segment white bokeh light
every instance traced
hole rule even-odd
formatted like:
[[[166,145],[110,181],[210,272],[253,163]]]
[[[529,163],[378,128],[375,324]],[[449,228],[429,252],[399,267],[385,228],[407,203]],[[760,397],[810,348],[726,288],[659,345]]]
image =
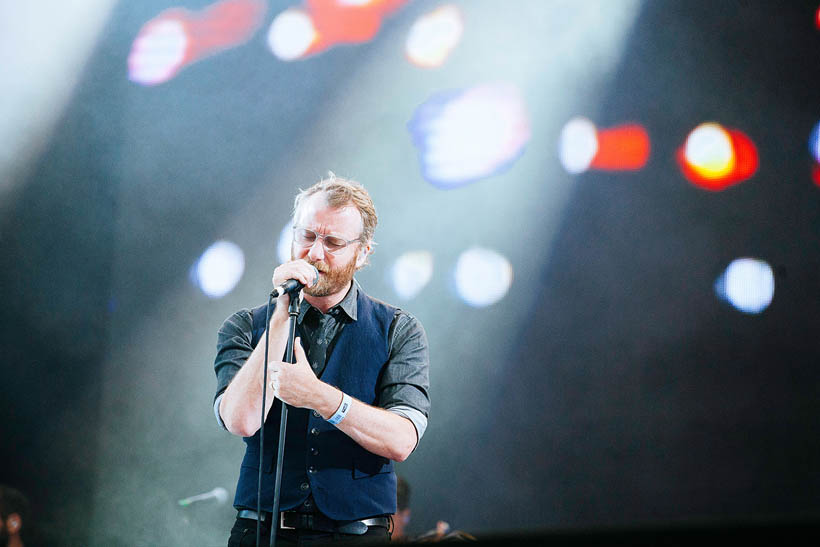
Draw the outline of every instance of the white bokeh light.
[[[291,61],[299,59],[309,48],[316,38],[316,30],[310,15],[301,9],[292,8],[284,11],[275,17],[272,23],[267,36],[269,48],[276,57],[284,61]]]
[[[475,307],[484,307],[496,303],[506,295],[511,285],[513,278],[513,270],[511,264],[504,256],[493,250],[479,247],[474,247],[461,253],[455,268],[454,277],[458,294],[468,304]]]
[[[734,165],[735,157],[734,148],[730,134],[719,124],[711,122],[707,122],[696,127],[689,135],[685,143],[684,153],[686,161],[702,175],[708,177],[718,177],[724,175],[730,171]]]
[[[154,85],[165,82],[175,75],[184,60],[189,40],[183,22],[173,19],[168,19],[151,24],[142,30],[133,44],[128,58],[129,78],[133,82],[145,85]]]
[[[434,261],[432,253],[424,250],[405,252],[396,260],[390,270],[390,278],[395,291],[402,300],[409,300],[419,294],[432,278]]]
[[[455,5],[444,5],[421,17],[411,27],[405,46],[405,51],[408,59],[417,66],[425,68],[434,68],[442,65],[459,42],[463,34],[463,25],[461,13]]]
[[[773,298],[775,285],[773,272],[771,266],[764,261],[752,258],[740,258],[733,260],[715,283],[715,291],[720,298],[725,300],[738,310],[745,313],[756,314],[761,312],[769,306]]]
[[[587,170],[598,151],[597,129],[591,121],[582,117],[576,117],[569,121],[563,128],[560,136],[559,153],[560,162],[569,174],[578,174]]]
[[[511,167],[521,154],[531,135],[529,120],[522,94],[515,85],[504,83],[480,85],[458,92],[446,92],[435,95],[419,107],[408,124],[408,128],[419,151],[423,174],[428,181],[443,189],[451,189],[503,171]]]
[[[281,231],[277,246],[277,253],[280,264],[291,260],[291,252],[293,236],[292,222],[289,221]]]
[[[240,247],[229,241],[220,240],[211,245],[201,256],[192,269],[192,278],[196,285],[208,296],[212,298],[219,298],[231,292],[243,276],[245,264],[244,255]]]

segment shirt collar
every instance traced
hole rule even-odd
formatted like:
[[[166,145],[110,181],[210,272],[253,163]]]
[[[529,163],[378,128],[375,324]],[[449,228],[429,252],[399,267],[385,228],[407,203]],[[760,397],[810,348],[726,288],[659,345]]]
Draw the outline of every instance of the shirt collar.
[[[336,309],[340,309],[353,321],[357,321],[357,299],[360,288],[358,281],[354,278],[350,289],[343,299],[336,305],[332,307],[329,311],[330,312]],[[313,307],[308,301],[302,298],[300,306],[300,311],[298,317],[298,323],[301,323],[308,310]]]

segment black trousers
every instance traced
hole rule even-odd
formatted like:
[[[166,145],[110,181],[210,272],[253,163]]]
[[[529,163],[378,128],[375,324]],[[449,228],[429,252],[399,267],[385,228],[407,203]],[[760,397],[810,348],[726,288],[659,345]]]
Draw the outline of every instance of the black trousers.
[[[346,544],[357,545],[370,543],[375,544],[383,544],[390,541],[390,534],[386,527],[371,527],[365,534],[359,535],[319,532],[308,530],[279,530],[277,536],[277,545],[289,546],[310,545],[314,546],[331,543],[337,546]],[[227,547],[256,547],[256,538],[257,520],[237,518],[230,535]],[[261,522],[260,547],[268,547],[270,543],[270,528],[268,522]]]

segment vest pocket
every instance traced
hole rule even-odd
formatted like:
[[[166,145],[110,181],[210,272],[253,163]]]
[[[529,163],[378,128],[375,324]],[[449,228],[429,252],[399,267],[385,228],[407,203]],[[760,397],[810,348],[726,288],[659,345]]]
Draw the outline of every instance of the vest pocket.
[[[355,458],[353,462],[353,479],[365,478],[380,474],[389,473],[393,471],[393,462],[386,458],[378,456]]]

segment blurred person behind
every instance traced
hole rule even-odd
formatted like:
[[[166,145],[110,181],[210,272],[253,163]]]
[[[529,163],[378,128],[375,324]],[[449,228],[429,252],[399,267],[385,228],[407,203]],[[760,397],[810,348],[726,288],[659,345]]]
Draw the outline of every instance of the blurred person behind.
[[[28,522],[30,505],[28,499],[19,491],[15,489],[4,485],[0,485],[0,547],[24,547],[23,536],[24,523]]]
[[[391,537],[392,541],[409,541],[410,539],[407,535],[407,527],[410,521],[411,515],[410,504],[409,506],[411,490],[407,481],[401,476],[397,476],[397,512],[392,516],[393,526]]]

